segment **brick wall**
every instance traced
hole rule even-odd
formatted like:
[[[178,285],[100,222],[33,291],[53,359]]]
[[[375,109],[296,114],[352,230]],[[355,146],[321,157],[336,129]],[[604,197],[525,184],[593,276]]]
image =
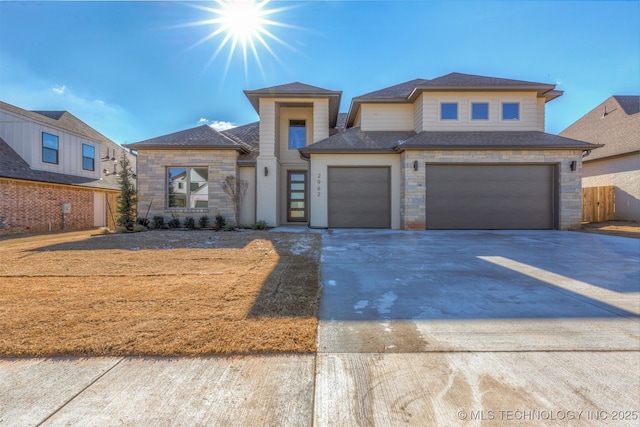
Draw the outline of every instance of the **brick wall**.
[[[582,213],[581,176],[581,150],[489,150],[482,151],[460,150],[439,150],[419,151],[403,151],[401,161],[401,228],[409,230],[414,229],[425,229],[426,209],[426,193],[424,168],[426,163],[490,163],[494,164],[505,163],[540,163],[559,164],[559,182],[557,187],[559,192],[559,229],[564,230],[580,226]],[[576,161],[579,167],[577,171],[570,171],[570,161]],[[420,168],[418,173],[413,168],[414,161],[418,161]]]
[[[137,158],[137,176],[138,216],[145,216],[148,208],[150,220],[157,215],[170,219],[172,215],[177,215],[182,220],[189,215],[197,221],[202,216],[207,215],[212,220],[218,213],[225,217],[228,224],[233,224],[235,219],[234,207],[230,197],[224,192],[222,184],[226,176],[231,175],[238,178],[237,162],[238,152],[233,150],[139,150]],[[208,208],[202,208],[188,209],[167,207],[167,167],[208,167]]]
[[[62,230],[62,218],[61,207],[62,203],[71,203],[71,212],[66,215],[66,230],[74,230],[92,228],[94,224],[94,189],[75,188],[69,186],[4,179],[0,179],[0,235],[31,232],[56,231]]]

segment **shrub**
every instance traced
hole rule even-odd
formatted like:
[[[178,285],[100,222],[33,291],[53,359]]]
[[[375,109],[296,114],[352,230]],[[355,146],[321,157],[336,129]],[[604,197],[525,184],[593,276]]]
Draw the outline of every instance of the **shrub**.
[[[195,229],[196,225],[194,218],[190,216],[189,216],[185,218],[184,223],[184,227],[192,230]]]
[[[171,220],[168,221],[168,226],[171,228],[180,228],[181,225],[179,217],[177,215],[173,214]]]
[[[154,216],[153,218],[154,228],[159,229],[163,228],[165,224],[165,218],[162,216]]]
[[[235,231],[236,229],[236,227],[232,225],[227,225],[224,227],[224,231]]]
[[[209,218],[205,215],[202,215],[199,220],[199,224],[201,228],[205,228],[208,226],[209,222]]]
[[[140,232],[148,230],[146,229],[148,228],[141,224],[135,224],[133,228],[134,233],[135,232]]]
[[[225,217],[220,214],[217,214],[215,217],[216,229],[224,229],[226,224],[226,220]]]
[[[136,221],[137,223],[138,224],[143,226],[148,229],[150,222],[147,218],[138,217]]]
[[[254,224],[250,227],[254,230],[262,230],[266,229],[267,225],[266,221],[263,220],[259,220]]]

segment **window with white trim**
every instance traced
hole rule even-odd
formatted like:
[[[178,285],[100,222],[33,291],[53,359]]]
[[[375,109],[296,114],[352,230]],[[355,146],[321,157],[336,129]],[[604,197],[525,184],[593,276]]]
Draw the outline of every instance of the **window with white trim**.
[[[440,103],[440,120],[458,120],[458,103]]]
[[[519,103],[502,103],[502,120],[519,120],[520,118],[519,107]]]
[[[204,208],[208,208],[208,167],[168,167],[167,172],[167,208],[184,208],[189,209]]]
[[[86,144],[82,144],[82,170],[95,171],[95,147]]]
[[[473,102],[475,103],[471,103],[471,120],[489,120],[489,103],[484,102],[482,103],[477,103]]]
[[[57,164],[59,163],[59,140],[58,136],[54,135],[44,132],[42,132],[42,162],[46,163]]]

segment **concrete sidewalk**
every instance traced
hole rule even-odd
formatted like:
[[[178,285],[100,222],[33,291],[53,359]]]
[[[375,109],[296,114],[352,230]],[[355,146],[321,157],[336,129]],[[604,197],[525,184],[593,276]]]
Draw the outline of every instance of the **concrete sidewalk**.
[[[640,418],[640,272],[640,240],[565,232],[413,232],[353,230],[323,232],[322,279],[324,285],[317,355],[284,355],[241,357],[180,358],[0,359],[0,426],[57,425],[107,426],[116,425],[223,425],[334,426],[461,425],[637,425]]]

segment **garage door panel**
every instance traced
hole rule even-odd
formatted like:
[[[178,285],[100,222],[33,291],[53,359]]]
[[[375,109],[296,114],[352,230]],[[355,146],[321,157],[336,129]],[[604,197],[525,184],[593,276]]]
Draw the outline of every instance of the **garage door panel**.
[[[329,167],[328,182],[329,186],[328,193],[329,227],[340,228],[390,228],[390,172],[388,167]]]
[[[426,224],[429,229],[549,229],[554,226],[554,176],[553,165],[482,165],[450,164],[448,165],[427,165],[426,190],[427,204]]]

